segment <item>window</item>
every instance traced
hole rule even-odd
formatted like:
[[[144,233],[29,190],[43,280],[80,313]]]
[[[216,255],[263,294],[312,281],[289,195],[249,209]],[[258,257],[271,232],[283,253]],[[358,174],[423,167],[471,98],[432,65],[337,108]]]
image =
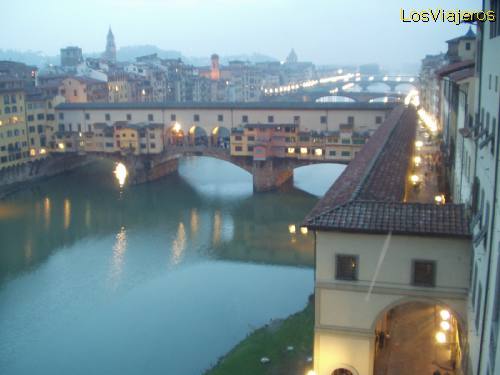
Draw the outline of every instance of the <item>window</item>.
[[[37,120],[44,120],[45,118],[44,114],[37,114]]]
[[[301,120],[300,116],[294,116],[293,119],[294,124],[300,125],[298,124],[300,124],[300,120]]]
[[[194,114],[193,118],[194,122],[199,122],[200,120],[200,118],[199,114]]]
[[[381,124],[382,122],[382,116],[376,116],[375,119],[375,123],[377,124]]]
[[[41,134],[44,132],[44,128],[43,125],[37,125],[37,131],[40,135]]]
[[[242,123],[248,123],[248,117],[247,115],[243,115],[242,118]]]
[[[336,151],[334,150],[330,150],[329,152],[329,156],[336,156]]]
[[[471,43],[470,42],[466,42],[465,47],[465,48],[467,51],[471,49]]]
[[[153,114],[148,114],[148,121],[154,121],[154,117]]]
[[[150,133],[149,136],[150,139],[155,139],[155,134],[154,133]]]
[[[127,114],[126,117],[127,121],[131,121],[132,119],[132,115],[131,114]]]
[[[58,127],[58,131],[60,132],[64,132],[65,129],[64,124],[59,124]]]
[[[34,121],[34,116],[32,115],[28,115],[27,118],[28,122]]]
[[[241,141],[242,140],[242,136],[238,135],[236,136],[235,137],[236,142],[237,141]]]
[[[105,116],[105,121],[110,121],[111,119],[111,117],[109,113],[106,113]]]
[[[268,121],[269,123],[273,123],[274,121],[274,116],[270,115],[268,117]]]
[[[253,152],[254,148],[254,146],[247,146],[248,153],[249,152]]]
[[[354,116],[348,116],[348,124],[350,125],[354,125]]]
[[[85,113],[85,118],[86,120],[90,120],[90,114],[89,113]]]
[[[35,126],[29,126],[29,133],[34,133],[35,131]]]
[[[155,143],[151,143],[150,146],[150,148],[155,149],[153,148],[157,148],[156,147]]]
[[[342,144],[350,144],[351,142],[351,140],[347,138],[342,138],[341,141]]]
[[[255,136],[249,136],[247,137],[248,141],[255,141]]]
[[[171,121],[176,121],[176,114],[171,114],[170,119],[171,117]]]
[[[412,284],[416,286],[422,286],[431,287],[435,286],[435,271],[436,265],[434,261],[420,260],[413,260],[413,277]]]
[[[224,120],[223,119],[223,115],[222,114],[218,114],[217,118],[219,122],[223,122]]]
[[[320,116],[320,123],[323,124],[327,124],[327,116]]]
[[[235,151],[237,152],[241,152],[242,151],[242,147],[240,146],[235,146]]]
[[[336,255],[336,259],[335,278],[338,280],[347,280],[354,281],[358,280],[358,271],[359,265],[358,256],[352,255]]]
[[[74,92],[74,96],[78,96],[77,90],[74,90],[73,94]]]

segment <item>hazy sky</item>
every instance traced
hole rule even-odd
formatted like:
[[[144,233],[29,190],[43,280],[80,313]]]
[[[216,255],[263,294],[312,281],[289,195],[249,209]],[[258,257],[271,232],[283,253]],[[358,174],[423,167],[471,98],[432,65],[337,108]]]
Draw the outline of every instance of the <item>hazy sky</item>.
[[[293,46],[301,61],[312,61],[319,64],[377,62],[387,66],[418,62],[425,54],[445,51],[445,40],[466,33],[467,27],[442,22],[411,24],[400,22],[400,10],[436,8],[453,9],[480,9],[480,1],[460,0],[361,0],[144,0],[0,0],[0,12],[4,14],[0,36],[0,49],[37,50],[55,56],[62,46],[78,45],[86,52],[103,51],[105,44],[105,37],[110,24],[115,35],[117,47],[144,44],[154,44],[161,48],[176,50],[187,56],[207,56],[214,52],[224,55],[256,52],[284,59]]]

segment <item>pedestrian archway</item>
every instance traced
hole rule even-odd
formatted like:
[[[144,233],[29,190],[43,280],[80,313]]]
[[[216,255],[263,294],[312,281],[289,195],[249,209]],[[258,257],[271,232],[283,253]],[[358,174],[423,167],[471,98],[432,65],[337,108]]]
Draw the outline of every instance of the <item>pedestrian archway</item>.
[[[230,147],[230,131],[227,127],[217,126],[212,130],[211,135],[211,143],[213,147],[228,148]]]
[[[345,368],[337,368],[339,369],[335,369],[332,373],[332,375],[355,375],[351,371]]]
[[[443,304],[417,301],[413,302],[407,302],[390,307],[380,315],[375,325],[374,354],[374,375],[433,374],[437,369],[442,374],[461,374],[460,369],[464,367],[463,354],[462,326],[460,319],[451,309]]]
[[[188,141],[190,146],[208,146],[208,137],[206,131],[202,128],[198,126],[193,125],[189,130],[188,133]]]

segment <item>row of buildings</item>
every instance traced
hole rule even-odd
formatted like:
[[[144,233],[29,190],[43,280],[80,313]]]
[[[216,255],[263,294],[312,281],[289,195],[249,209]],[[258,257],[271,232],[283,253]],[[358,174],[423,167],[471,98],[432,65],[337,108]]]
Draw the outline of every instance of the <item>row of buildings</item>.
[[[99,101],[120,102],[166,102],[170,101],[181,102],[256,102],[262,99],[263,87],[272,87],[309,80],[317,76],[313,63],[298,61],[297,55],[293,49],[283,63],[273,62],[252,63],[245,61],[234,60],[225,65],[220,64],[218,54],[211,55],[210,65],[199,67],[184,63],[181,59],[166,59],[154,54],[139,57],[133,62],[117,62],[114,36],[110,28],[107,36],[106,49],[100,58],[84,58],[82,49],[76,46],[71,46],[61,49],[61,65],[49,67],[44,74],[48,77],[39,79],[45,81],[52,79],[52,83],[70,77],[76,80],[90,79],[108,83],[104,90],[108,92],[97,100]],[[69,102],[83,102],[86,98],[76,95],[67,95]],[[82,85],[98,85],[97,82],[82,82]]]
[[[154,154],[179,146],[190,147],[200,146],[222,148],[232,156],[263,160],[274,157],[310,160],[331,160],[350,161],[370,136],[382,123],[395,104],[391,103],[261,103],[199,103],[167,104],[143,103],[130,104],[124,103],[63,103],[56,108],[58,125],[54,137],[56,147],[52,152],[65,153],[84,152]]]
[[[498,22],[478,22],[476,34],[470,29],[465,35],[448,41],[448,52],[426,57],[422,62],[420,97],[407,108],[397,107],[372,136],[302,224],[315,232],[315,313],[314,372],[319,375],[367,375],[387,373],[410,374],[446,374],[491,375],[500,373],[500,211],[498,196],[500,189],[500,140],[498,134],[500,114],[500,30]],[[500,0],[489,2],[487,10],[500,11]]]

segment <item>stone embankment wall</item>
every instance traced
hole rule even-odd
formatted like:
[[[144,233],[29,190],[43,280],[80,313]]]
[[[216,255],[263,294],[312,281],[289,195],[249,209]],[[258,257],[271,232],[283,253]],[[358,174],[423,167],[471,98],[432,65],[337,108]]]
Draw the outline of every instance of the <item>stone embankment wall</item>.
[[[44,159],[32,161],[13,167],[5,168],[0,170],[0,199],[1,199],[12,193],[22,189],[39,180],[69,171],[89,163],[91,159],[84,155],[71,154],[73,155],[51,155]]]

